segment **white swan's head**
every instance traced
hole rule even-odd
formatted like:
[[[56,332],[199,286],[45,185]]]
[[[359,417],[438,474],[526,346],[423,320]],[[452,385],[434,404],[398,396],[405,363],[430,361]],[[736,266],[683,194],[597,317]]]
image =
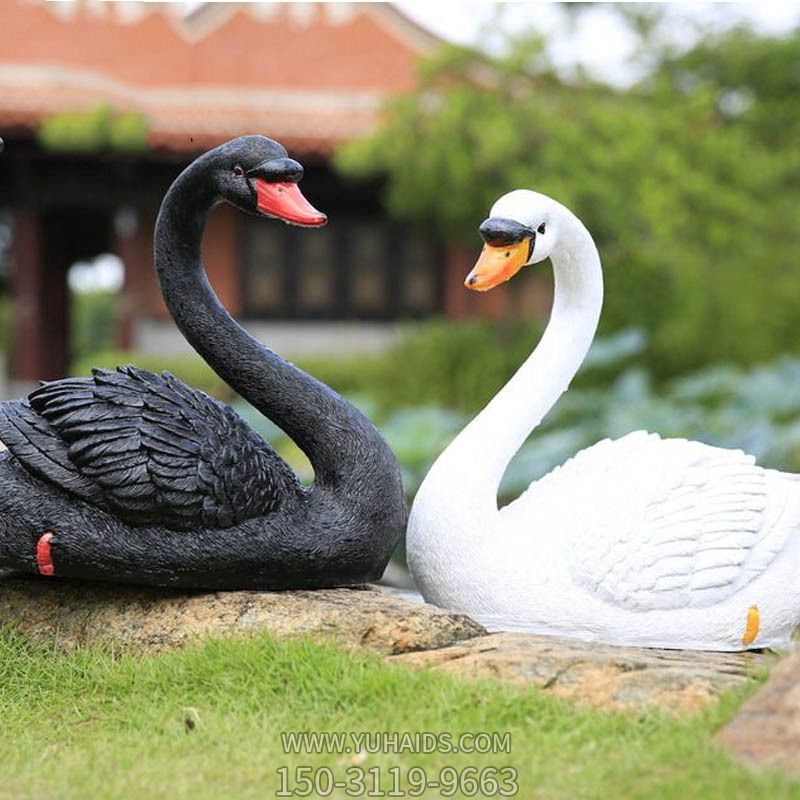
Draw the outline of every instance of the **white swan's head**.
[[[557,241],[561,205],[545,195],[528,190],[515,190],[500,197],[492,207],[489,217],[481,225],[479,230],[485,244],[478,261],[465,280],[465,287],[478,291],[486,291],[510,279],[525,266],[543,261],[550,256]]]

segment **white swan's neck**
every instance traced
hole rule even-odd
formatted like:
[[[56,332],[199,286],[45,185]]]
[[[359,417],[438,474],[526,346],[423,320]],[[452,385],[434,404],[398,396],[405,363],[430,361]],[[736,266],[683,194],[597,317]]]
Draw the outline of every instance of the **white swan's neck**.
[[[579,220],[565,207],[559,206],[559,241],[551,256],[555,277],[554,302],[549,322],[538,345],[512,378],[451,444],[435,467],[458,477],[460,493],[469,493],[474,498],[470,505],[482,504],[484,510],[497,511],[497,491],[509,461],[566,389],[583,361],[595,335],[602,305],[603,285],[599,255],[590,234]]]

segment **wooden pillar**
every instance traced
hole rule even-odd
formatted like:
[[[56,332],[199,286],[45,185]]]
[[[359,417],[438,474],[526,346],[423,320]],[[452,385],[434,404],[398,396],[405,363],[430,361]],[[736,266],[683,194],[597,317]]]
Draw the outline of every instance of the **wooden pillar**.
[[[153,290],[152,285],[155,281],[152,251],[152,215],[146,215],[139,211],[127,210],[119,214],[115,220],[112,250],[123,261],[124,275],[123,286],[119,298],[115,331],[115,343],[120,350],[129,350],[135,346],[135,319],[146,312],[150,295]]]
[[[63,377],[66,373],[68,357],[68,297],[66,281],[66,266],[59,254],[57,244],[39,212],[29,208],[21,208],[15,214],[15,264],[13,284],[14,312],[14,342],[12,368],[12,376],[15,381],[26,382]]]

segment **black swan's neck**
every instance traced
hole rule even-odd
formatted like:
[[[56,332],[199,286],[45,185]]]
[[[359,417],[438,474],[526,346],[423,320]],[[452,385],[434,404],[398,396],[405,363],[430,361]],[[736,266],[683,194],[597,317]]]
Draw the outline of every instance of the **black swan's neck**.
[[[271,351],[243,329],[224,308],[209,284],[202,258],[202,238],[208,214],[218,201],[203,171],[189,166],[174,183],[163,200],[155,227],[155,265],[165,302],[178,327],[187,340],[222,379],[263,414],[280,426],[309,457],[318,484],[334,485],[373,465],[363,463],[371,457],[384,459],[386,446],[376,430],[360,412],[329,388]]]

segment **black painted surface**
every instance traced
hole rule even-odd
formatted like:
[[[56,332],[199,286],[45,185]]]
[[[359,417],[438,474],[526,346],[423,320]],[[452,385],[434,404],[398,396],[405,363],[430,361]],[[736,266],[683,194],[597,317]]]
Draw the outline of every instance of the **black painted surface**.
[[[315,484],[302,489],[286,463],[229,408],[167,375],[157,376],[131,367],[46,384],[27,399],[0,404],[0,437],[10,450],[0,455],[0,566],[36,573],[35,545],[44,532],[53,531],[52,554],[56,576],[202,588],[263,588],[328,587],[378,579],[405,527],[406,510],[398,462],[374,426],[354,407],[329,388],[276,355],[243,330],[223,308],[208,283],[202,262],[201,237],[209,210],[223,200],[248,213],[256,213],[255,189],[247,173],[274,158],[287,158],[285,148],[270,139],[252,136],[234,140],[201,156],[177,178],[162,202],[155,233],[156,267],[165,301],[182,333],[221,378],[295,440],[315,467]]]
[[[518,243],[527,238],[535,238],[536,234],[535,230],[514,220],[500,217],[489,217],[479,227],[479,232],[484,242],[492,246],[504,246]]]

